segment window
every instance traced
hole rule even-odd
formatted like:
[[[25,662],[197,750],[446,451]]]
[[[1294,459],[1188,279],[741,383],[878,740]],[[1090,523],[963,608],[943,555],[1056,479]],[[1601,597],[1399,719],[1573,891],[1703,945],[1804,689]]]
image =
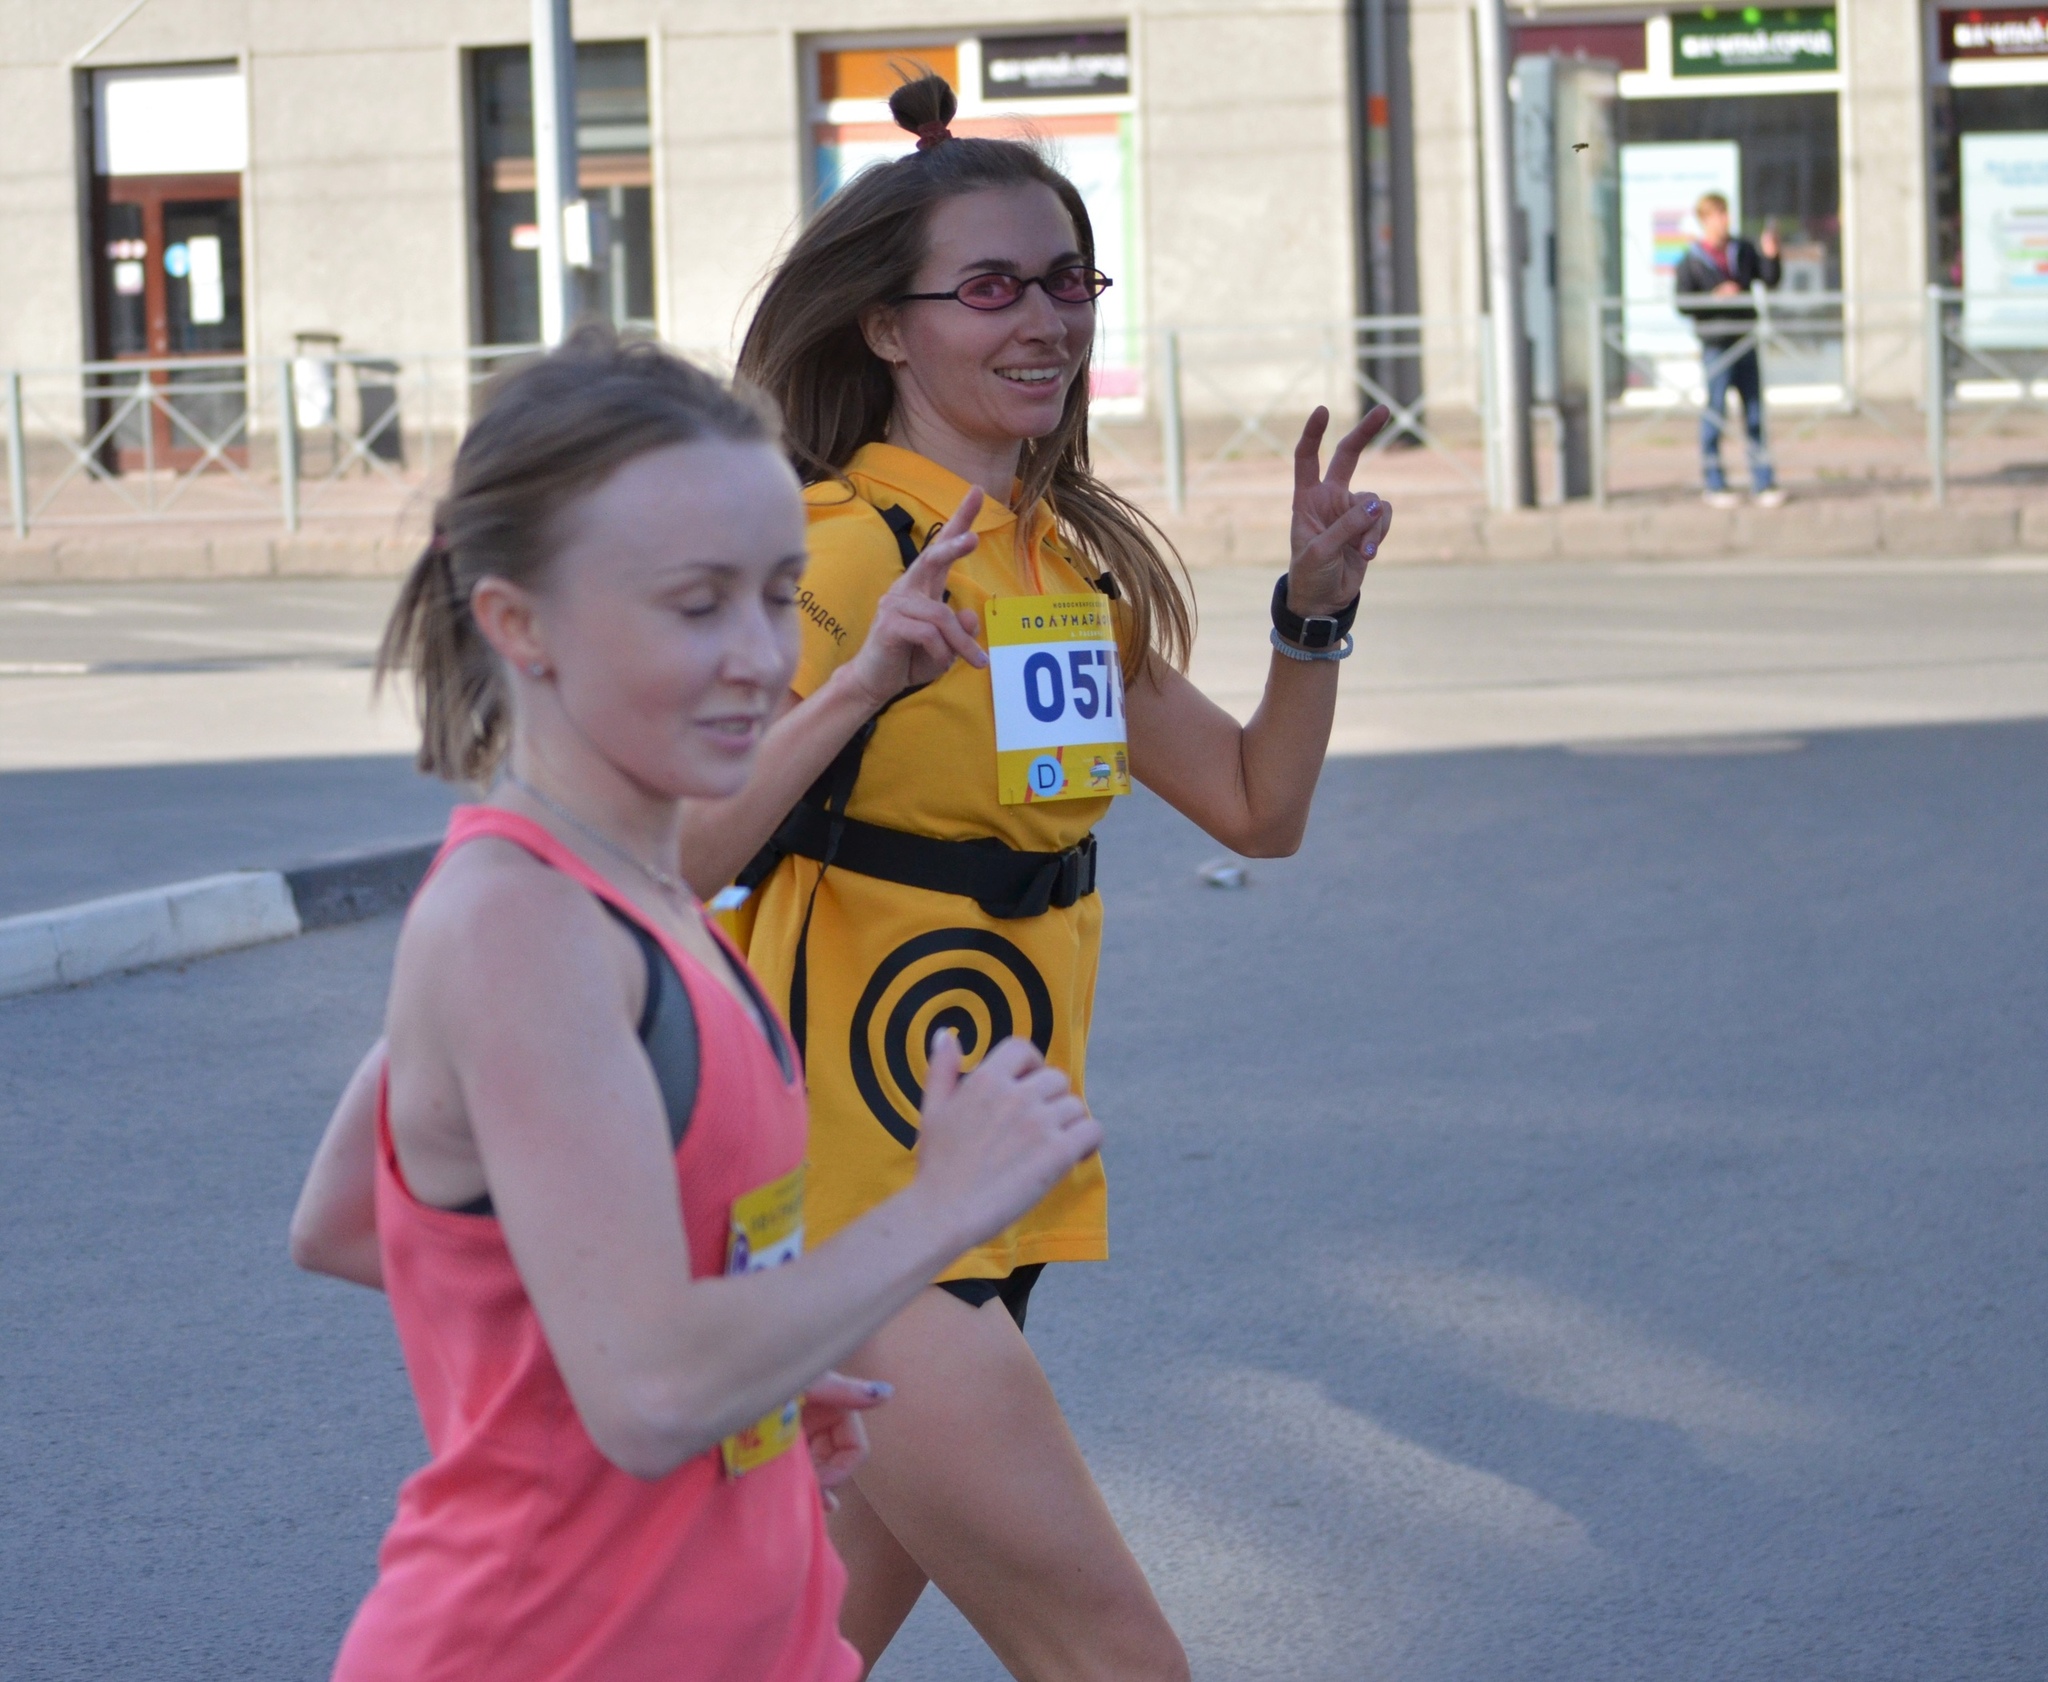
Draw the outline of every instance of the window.
[[[201,64],[93,73],[93,181],[87,257],[93,279],[89,339],[99,360],[158,362],[151,373],[97,378],[93,429],[119,414],[104,460],[109,469],[192,466],[212,444],[237,463],[246,457],[247,396],[243,374],[218,362],[244,352],[241,178],[249,156],[243,75],[233,65]],[[116,400],[140,380],[153,389],[147,404]],[[192,368],[161,365],[189,358],[204,360]]]
[[[576,54],[579,189],[602,215],[601,263],[594,273],[590,304],[617,325],[653,328],[655,316],[650,108],[644,43],[577,43]],[[479,280],[479,340],[491,344],[532,344],[540,335],[532,96],[529,51],[525,46],[477,50],[471,56],[474,149],[477,172],[475,239]]]
[[[1739,206],[1740,231],[1753,239],[1774,222],[1784,246],[1787,285],[1791,290],[1832,291],[1840,287],[1839,138],[1837,96],[1829,92],[1627,101],[1623,107],[1626,144],[1718,141],[1734,144],[1739,160],[1738,191],[1728,196]]]

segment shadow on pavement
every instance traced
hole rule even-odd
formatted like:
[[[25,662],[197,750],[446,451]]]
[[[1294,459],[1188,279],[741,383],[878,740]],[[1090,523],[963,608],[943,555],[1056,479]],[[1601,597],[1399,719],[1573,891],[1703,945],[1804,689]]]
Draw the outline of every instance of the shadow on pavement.
[[[459,792],[416,771],[406,756],[377,755],[116,768],[0,773],[0,918],[239,868],[286,868],[331,853],[437,836]]]

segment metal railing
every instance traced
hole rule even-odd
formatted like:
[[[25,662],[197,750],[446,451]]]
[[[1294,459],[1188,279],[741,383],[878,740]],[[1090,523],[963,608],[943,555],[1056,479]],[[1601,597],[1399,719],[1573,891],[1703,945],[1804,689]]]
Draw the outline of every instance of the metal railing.
[[[188,520],[273,522],[296,534],[310,520],[396,516],[429,495],[471,416],[477,388],[502,366],[536,352],[534,346],[493,346],[449,353],[391,356],[344,353],[286,358],[218,357],[127,360],[0,371],[6,416],[8,502],[17,538],[37,528]]]
[[[1604,354],[1608,402],[1588,405],[1593,499],[1606,502],[1616,442],[1675,418],[1705,421],[1709,383],[1752,352],[1758,355],[1773,447],[1810,438],[1830,423],[1855,422],[1903,468],[1916,457],[1934,502],[1946,502],[1959,415],[1964,439],[1983,439],[2002,419],[2022,411],[2048,418],[2048,302],[1930,286],[1921,294],[1773,293],[1759,288],[1747,298],[1757,314],[1736,336],[1709,346],[1672,342],[1663,305],[1607,297],[1592,304],[1587,336]],[[1737,424],[1732,412],[1709,423],[1722,431]]]
[[[422,517],[487,378],[538,347],[495,346],[420,355],[347,354],[122,361],[0,371],[11,526],[18,537],[41,528],[185,520],[268,522],[297,533],[313,522]],[[1325,403],[1339,424],[1383,401],[1395,418],[1373,446],[1386,487],[1405,497],[1501,503],[1486,317],[1382,316],[1306,323],[1167,326],[1099,341],[1093,438],[1099,467],[1132,493],[1184,514],[1195,503],[1271,494],[1307,412]],[[1774,449],[1805,453],[1800,472],[1816,480],[1848,476],[1841,463],[1879,462],[1888,483],[1947,498],[1960,469],[1981,479],[2034,472],[2048,428],[2048,303],[1935,288],[1916,295],[1758,294],[1756,321],[1710,359],[1760,353]],[[1577,338],[1602,347],[1609,401],[1584,405],[1593,498],[1697,490],[1697,460],[1672,422],[1697,427],[1711,364],[1690,339],[1644,333],[1641,301],[1599,299]],[[1547,410],[1534,418],[1561,429],[1563,417]]]
[[[1114,405],[1099,405],[1094,441],[1128,482],[1157,489],[1172,512],[1185,513],[1192,495],[1227,491],[1234,465],[1291,457],[1300,420],[1317,405],[1329,406],[1338,424],[1382,402],[1394,417],[1370,449],[1418,448],[1445,479],[1468,494],[1485,494],[1493,476],[1484,417],[1491,387],[1485,317],[1383,316],[1310,323],[1174,326],[1098,346],[1098,361],[1123,369],[1143,368],[1142,421],[1116,415]]]
[[[2021,301],[2002,294],[1993,299],[1932,285],[1926,293],[1924,364],[1931,492],[1937,505],[1947,501],[1953,417],[1963,418],[1965,439],[1980,439],[2010,415],[2023,412],[2048,419],[2048,297]]]

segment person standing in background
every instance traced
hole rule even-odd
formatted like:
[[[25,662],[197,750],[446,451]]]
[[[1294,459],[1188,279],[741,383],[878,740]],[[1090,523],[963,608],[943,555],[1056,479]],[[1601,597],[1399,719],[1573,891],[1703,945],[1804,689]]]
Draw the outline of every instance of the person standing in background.
[[[1742,399],[1753,493],[1759,506],[1780,507],[1786,494],[1777,486],[1765,439],[1760,358],[1753,338],[1758,315],[1749,295],[1757,284],[1772,289],[1780,283],[1779,241],[1774,227],[1767,225],[1757,244],[1731,233],[1728,199],[1718,193],[1707,193],[1695,205],[1702,234],[1682,259],[1676,274],[1677,307],[1692,319],[1701,342],[1706,394],[1700,433],[1705,501],[1713,507],[1733,507],[1738,497],[1728,488],[1720,453],[1731,386]]]

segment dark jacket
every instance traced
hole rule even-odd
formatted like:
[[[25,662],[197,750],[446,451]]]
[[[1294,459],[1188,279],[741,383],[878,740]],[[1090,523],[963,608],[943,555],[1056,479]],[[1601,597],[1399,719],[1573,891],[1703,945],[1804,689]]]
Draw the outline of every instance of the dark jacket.
[[[1723,253],[1724,269],[1699,241],[1692,244],[1676,271],[1676,308],[1691,317],[1702,342],[1725,343],[1741,337],[1756,320],[1756,313],[1747,293],[1758,281],[1768,289],[1778,286],[1781,276],[1780,260],[1763,256],[1752,242],[1732,234]],[[1742,296],[1717,299],[1710,297],[1715,287],[1732,278],[1743,290]]]

